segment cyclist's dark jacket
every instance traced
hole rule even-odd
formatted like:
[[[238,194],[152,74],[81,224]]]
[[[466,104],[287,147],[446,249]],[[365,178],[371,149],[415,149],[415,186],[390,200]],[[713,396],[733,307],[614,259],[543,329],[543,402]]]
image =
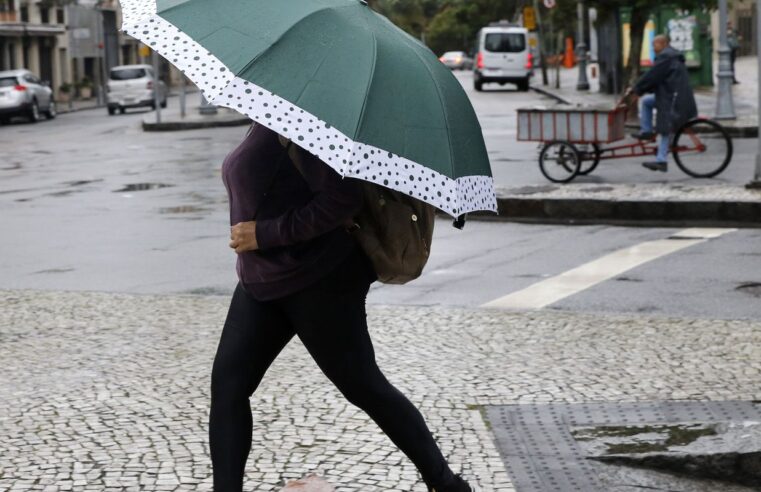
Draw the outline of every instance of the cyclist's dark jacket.
[[[657,133],[662,134],[672,133],[685,123],[698,115],[694,94],[690,84],[684,56],[681,52],[669,46],[656,56],[654,66],[640,78],[633,89],[636,94],[654,93],[656,97],[657,123],[656,128]]]

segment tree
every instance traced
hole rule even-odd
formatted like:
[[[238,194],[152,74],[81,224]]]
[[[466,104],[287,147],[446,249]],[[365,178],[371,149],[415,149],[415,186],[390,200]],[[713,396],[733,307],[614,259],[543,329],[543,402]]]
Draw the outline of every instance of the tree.
[[[369,0],[370,6],[410,34],[422,40],[436,53],[452,50],[468,50],[478,30],[489,22],[514,18],[519,0]]]

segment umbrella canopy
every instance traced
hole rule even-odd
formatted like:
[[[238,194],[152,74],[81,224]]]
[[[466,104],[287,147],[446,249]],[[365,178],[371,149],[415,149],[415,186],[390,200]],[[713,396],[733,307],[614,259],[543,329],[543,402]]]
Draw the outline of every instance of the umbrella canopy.
[[[496,210],[496,200],[489,162],[479,122],[462,85],[429,49],[368,7],[364,0],[121,0],[123,21],[121,30],[150,46],[175,65],[201,89],[208,102],[234,109],[294,141],[343,175],[367,180],[412,195],[455,216],[477,210]]]

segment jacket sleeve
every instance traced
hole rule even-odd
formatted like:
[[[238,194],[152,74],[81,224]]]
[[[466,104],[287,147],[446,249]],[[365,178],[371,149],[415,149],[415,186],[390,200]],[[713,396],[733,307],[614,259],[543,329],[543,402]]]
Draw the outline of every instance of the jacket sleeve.
[[[640,77],[633,90],[638,95],[642,95],[646,93],[654,92],[656,88],[668,78],[670,68],[673,60],[669,57],[665,57],[660,60],[657,60],[653,67]]]
[[[292,209],[277,218],[256,221],[256,236],[259,249],[264,250],[275,247],[286,246],[309,240],[329,232],[344,224],[355,216],[361,207],[363,198],[359,181],[353,178],[343,178],[320,159],[308,152],[297,149],[301,158],[299,170],[313,193],[312,199],[302,207]]]

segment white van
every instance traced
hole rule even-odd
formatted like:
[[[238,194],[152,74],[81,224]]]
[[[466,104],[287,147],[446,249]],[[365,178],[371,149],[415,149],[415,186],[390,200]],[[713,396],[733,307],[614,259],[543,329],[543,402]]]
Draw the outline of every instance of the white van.
[[[110,71],[107,86],[107,107],[109,115],[114,115],[117,110],[123,115],[126,108],[146,106],[156,109],[154,91],[158,90],[160,106],[166,108],[168,89],[162,80],[156,80],[152,65],[142,64],[115,66]]]
[[[474,88],[481,92],[483,84],[493,82],[501,84],[510,83],[516,84],[521,91],[528,91],[530,79],[533,74],[533,60],[528,41],[528,29],[504,22],[490,24],[479,31],[477,37],[477,46],[478,52],[474,72]]]

